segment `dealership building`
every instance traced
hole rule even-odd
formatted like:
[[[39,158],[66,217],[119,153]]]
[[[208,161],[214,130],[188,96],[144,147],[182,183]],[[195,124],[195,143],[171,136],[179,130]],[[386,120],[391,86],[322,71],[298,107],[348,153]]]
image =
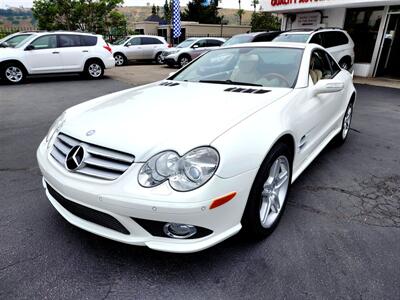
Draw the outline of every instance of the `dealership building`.
[[[355,45],[355,62],[354,69],[356,75],[366,77],[387,77],[400,79],[400,0],[262,0],[260,3],[263,10],[279,14],[282,18],[282,30],[287,30],[305,28],[337,27],[345,29],[350,35],[354,41]]]

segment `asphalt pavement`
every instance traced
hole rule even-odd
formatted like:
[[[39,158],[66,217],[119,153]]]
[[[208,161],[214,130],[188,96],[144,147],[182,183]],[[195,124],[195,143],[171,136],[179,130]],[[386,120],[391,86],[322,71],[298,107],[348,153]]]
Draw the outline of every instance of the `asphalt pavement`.
[[[347,143],[339,148],[329,146],[298,179],[293,186],[286,211],[276,231],[267,240],[252,242],[239,235],[203,252],[181,255],[158,252],[146,248],[126,245],[99,237],[72,226],[60,216],[45,197],[35,156],[36,149],[54,119],[68,107],[101,95],[127,88],[132,85],[109,78],[98,81],[87,81],[75,76],[32,80],[20,86],[0,85],[0,299],[234,299],[400,299],[400,90],[358,85],[358,99],[351,131]]]

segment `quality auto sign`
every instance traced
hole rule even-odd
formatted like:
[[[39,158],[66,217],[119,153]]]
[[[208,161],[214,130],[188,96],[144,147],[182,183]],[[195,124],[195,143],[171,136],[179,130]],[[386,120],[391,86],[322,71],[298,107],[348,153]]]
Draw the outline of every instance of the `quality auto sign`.
[[[273,12],[282,12],[300,10],[311,10],[324,9],[338,7],[361,7],[381,5],[395,4],[400,3],[400,1],[396,0],[261,0],[260,3],[263,9],[263,10]]]

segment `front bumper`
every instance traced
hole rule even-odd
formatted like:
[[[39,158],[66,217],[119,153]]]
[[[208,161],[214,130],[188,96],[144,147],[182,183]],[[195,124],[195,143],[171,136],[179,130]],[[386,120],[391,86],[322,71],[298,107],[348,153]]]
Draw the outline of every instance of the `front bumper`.
[[[237,233],[241,228],[240,222],[252,183],[256,173],[256,169],[231,178],[225,179],[215,176],[201,188],[190,192],[177,192],[171,189],[167,182],[157,187],[148,189],[140,186],[137,181],[137,174],[142,164],[136,162],[122,175],[117,179],[110,182],[74,173],[69,172],[54,160],[49,154],[46,143],[43,141],[38,148],[37,157],[42,174],[47,197],[60,214],[70,223],[95,234],[114,240],[128,244],[145,246],[157,250],[180,253],[201,251],[218,243]],[[154,236],[137,219],[144,220],[189,224],[208,229],[211,233],[203,237],[190,239],[176,239],[165,236]],[[51,193],[51,189],[69,201],[113,217],[126,229],[128,233],[123,233],[87,220],[78,216],[59,203]],[[213,199],[232,192],[237,192],[237,196],[227,203],[210,211],[209,207]]]

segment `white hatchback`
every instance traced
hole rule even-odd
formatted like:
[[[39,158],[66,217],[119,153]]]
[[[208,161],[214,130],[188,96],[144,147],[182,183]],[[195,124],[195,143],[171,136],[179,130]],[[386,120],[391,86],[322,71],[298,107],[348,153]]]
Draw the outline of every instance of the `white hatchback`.
[[[0,77],[11,83],[20,83],[29,75],[33,75],[63,73],[81,73],[92,79],[97,79],[102,77],[106,68],[113,68],[115,63],[110,46],[104,40],[100,35],[72,32],[51,32],[35,33],[12,48],[4,48],[0,49]]]
[[[331,56],[320,46],[313,44],[277,43],[269,42],[247,44],[223,48],[206,53],[166,80],[104,96],[78,105],[69,109],[56,120],[38,149],[37,156],[47,197],[60,214],[71,223],[95,234],[129,244],[147,246],[153,249],[174,252],[192,252],[202,250],[222,241],[243,229],[250,235],[263,238],[272,232],[282,216],[291,184],[332,140],[341,145],[348,136],[356,94],[350,73],[340,68]]]
[[[336,60],[342,69],[350,70],[354,63],[354,43],[349,34],[345,30],[334,28],[318,28],[320,29],[311,30],[301,29],[285,32],[276,37],[273,41],[280,42],[289,42],[312,43],[320,45],[324,47]]]

